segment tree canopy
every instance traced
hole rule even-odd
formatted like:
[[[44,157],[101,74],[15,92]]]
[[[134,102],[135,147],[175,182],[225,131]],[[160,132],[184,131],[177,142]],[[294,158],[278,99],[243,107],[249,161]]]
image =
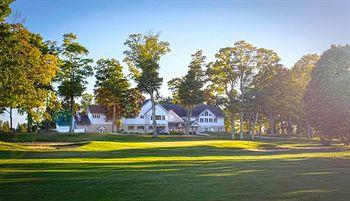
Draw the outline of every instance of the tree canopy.
[[[46,51],[47,47],[40,35],[31,33],[22,24],[6,24],[4,23],[0,25],[0,86],[1,90],[0,105],[1,108],[12,108],[23,109],[28,113],[32,113],[32,109],[44,106],[46,99],[52,91],[51,82],[59,70],[58,66],[58,59],[56,55]]]
[[[350,75],[350,45],[344,46],[333,46],[322,54],[320,59],[311,72],[311,80],[307,87],[304,98],[306,109],[307,118],[310,123],[322,136],[328,140],[335,137],[340,138],[345,142],[349,143],[350,135]]]
[[[138,34],[131,34],[124,44],[128,49],[124,52],[125,58],[124,60],[127,64],[131,73],[132,78],[136,81],[137,87],[140,91],[145,93],[149,95],[151,99],[152,107],[153,131],[154,137],[157,137],[157,128],[155,114],[155,93],[157,93],[164,79],[159,76],[159,71],[160,67],[159,62],[161,57],[170,51],[169,44],[168,42],[162,41],[159,38],[159,34],[150,34],[146,35]]]
[[[133,117],[139,113],[142,105],[144,101],[144,98],[141,93],[137,90],[131,88],[129,82],[122,72],[123,68],[120,64],[116,59],[99,59],[95,68],[96,72],[96,81],[95,88],[96,102],[107,108],[106,112],[107,119],[112,120],[112,130],[114,133],[114,125],[117,125],[119,131],[120,124],[121,117]]]
[[[186,134],[189,134],[189,130],[190,126],[192,109],[197,105],[204,101],[204,89],[203,89],[205,81],[204,80],[204,74],[203,68],[205,65],[205,57],[201,51],[197,51],[196,53],[192,54],[192,60],[188,68],[188,72],[184,77],[180,78],[175,78],[169,81],[168,85],[175,95],[176,101],[177,102],[183,105],[187,108],[188,112],[187,121]]]
[[[0,3],[0,22],[4,21],[7,16],[11,13],[11,11],[10,4],[15,0],[2,0]]]
[[[91,65],[93,61],[92,59],[86,58],[89,52],[85,47],[78,43],[76,34],[70,33],[68,34],[64,34],[63,39],[63,43],[61,46],[61,56],[62,62],[60,66],[61,70],[58,75],[57,80],[59,81],[58,92],[62,97],[64,97],[69,104],[71,115],[72,116],[71,120],[73,123],[74,110],[73,110],[75,98],[81,96],[85,90],[87,82],[86,79],[89,76],[93,75],[93,69]],[[72,122],[70,128],[70,132],[72,132]]]

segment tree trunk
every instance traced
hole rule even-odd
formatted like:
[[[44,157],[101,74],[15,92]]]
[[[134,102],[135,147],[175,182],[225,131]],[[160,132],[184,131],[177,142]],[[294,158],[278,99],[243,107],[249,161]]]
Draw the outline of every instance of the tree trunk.
[[[255,114],[253,113],[251,117],[252,118],[250,118],[246,121],[248,121],[248,135],[251,135],[253,123],[254,122]]]
[[[113,111],[112,126],[112,132],[113,134],[115,130],[116,118],[116,106],[114,103],[113,107]]]
[[[28,132],[32,132],[33,128],[32,130],[32,124],[33,122],[32,117],[29,113],[28,111],[27,114],[27,126]]]
[[[74,130],[74,97],[71,97],[70,100],[70,106],[71,120],[69,128],[69,132],[72,133],[74,132],[73,128]]]
[[[271,138],[275,135],[274,132],[275,130],[274,117],[273,115],[270,115],[269,122],[270,137]]]
[[[157,138],[158,135],[157,130],[156,116],[155,111],[155,103],[154,96],[153,92],[150,94],[151,96],[152,112],[152,116],[153,128],[153,137],[156,138]]]
[[[301,131],[301,127],[299,117],[297,117],[297,124],[296,133],[298,137],[302,137]]]
[[[259,126],[259,132],[258,136],[259,134],[259,139],[261,139],[262,129],[261,123]]]
[[[292,122],[291,117],[288,117],[288,119],[287,132],[289,139],[291,137],[292,131]]]
[[[232,113],[231,118],[231,139],[234,140],[235,138],[234,139],[235,129],[235,120],[234,113]]]
[[[187,124],[186,131],[186,135],[189,135],[190,126],[192,111],[191,106],[188,110],[188,115]]]
[[[241,107],[240,122],[240,139],[243,139],[243,129],[244,113],[244,93],[243,80],[244,76],[242,71],[241,74],[240,84],[241,96]]]
[[[311,140],[313,138],[312,133],[312,128],[308,123],[307,125],[307,136],[308,140]]]
[[[13,110],[11,106],[10,109],[9,113],[10,119],[10,133],[13,133],[13,119],[12,112]]]
[[[259,112],[256,112],[256,114],[254,116],[253,122],[250,135],[251,135],[251,138],[254,139],[255,132],[254,132],[256,124],[258,120],[259,116]]]

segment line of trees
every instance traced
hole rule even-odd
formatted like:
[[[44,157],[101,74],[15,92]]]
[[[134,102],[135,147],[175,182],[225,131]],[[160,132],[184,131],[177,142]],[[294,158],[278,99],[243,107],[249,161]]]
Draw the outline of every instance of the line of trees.
[[[272,137],[278,135],[283,134],[289,137],[295,135],[300,137],[304,136],[308,139],[312,138],[314,133],[319,134],[323,143],[329,144],[331,139],[335,137],[346,143],[350,143],[350,93],[349,89],[350,83],[350,57],[349,46],[333,46],[320,56],[316,54],[306,54],[290,68],[284,67],[280,62],[280,57],[272,50],[257,47],[244,41],[237,41],[233,46],[221,48],[215,56],[215,60],[206,64],[201,50],[195,53],[187,74],[183,77],[171,79],[168,83],[169,88],[173,93],[172,102],[183,104],[188,110],[188,118],[191,118],[191,109],[202,102],[219,106],[226,112],[226,129],[231,132],[231,139],[239,138],[243,139],[244,134],[253,139],[258,134],[260,138],[262,133],[268,134]]]
[[[186,75],[168,81],[169,88],[174,95],[166,100],[184,105],[188,111],[188,122],[186,133],[189,133],[192,110],[197,104],[206,103],[221,107],[226,115],[226,129],[231,132],[231,139],[248,137],[253,139],[258,135],[265,133],[274,136],[279,134],[305,136],[310,140],[315,132],[320,134],[324,143],[329,143],[334,136],[345,142],[350,142],[350,78],[350,46],[333,46],[321,55],[311,54],[304,55],[291,68],[287,68],[280,63],[280,57],[272,50],[257,47],[244,41],[238,41],[231,46],[222,48],[216,53],[213,61],[206,63],[202,50],[194,53]],[[159,74],[161,57],[170,52],[170,43],[160,40],[159,34],[131,34],[125,43],[124,60],[129,69],[131,78],[137,85],[134,89],[123,72],[123,67],[117,59],[99,59],[94,66],[93,60],[88,57],[89,51],[79,43],[76,35],[72,33],[64,34],[62,44],[58,45],[53,41],[44,41],[40,35],[32,33],[20,23],[8,24],[4,20],[11,11],[9,5],[13,0],[4,0],[0,5],[0,113],[6,112],[10,114],[10,128],[12,132],[12,114],[14,108],[27,115],[27,128],[29,132],[40,126],[48,131],[57,116],[65,114],[70,121],[70,131],[73,132],[73,116],[79,111],[86,114],[88,106],[95,101],[107,110],[107,118],[113,121],[113,132],[116,126],[119,132],[121,118],[134,116],[138,114],[144,101],[143,93],[150,97],[152,105],[153,135],[157,138],[155,107],[163,79]],[[94,96],[85,93],[88,77],[95,74],[96,80]],[[81,98],[81,104],[76,103]]]

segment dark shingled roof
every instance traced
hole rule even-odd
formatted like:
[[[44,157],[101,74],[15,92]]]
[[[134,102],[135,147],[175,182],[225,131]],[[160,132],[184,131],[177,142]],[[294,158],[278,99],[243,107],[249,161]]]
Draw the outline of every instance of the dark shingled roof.
[[[165,103],[166,104],[161,104],[165,109],[169,111],[171,110],[175,112],[179,117],[185,117],[187,116],[187,112],[186,109],[181,106],[182,105],[177,104]]]
[[[194,108],[192,112],[192,116],[195,117],[199,116],[205,109],[209,109],[216,117],[224,117],[224,114],[220,108],[216,106],[211,106],[203,104],[201,104]]]
[[[89,111],[94,114],[105,114],[106,111],[105,108],[99,105],[90,105],[89,107]]]
[[[90,119],[89,119],[88,115],[84,114],[80,115],[79,114],[79,118],[78,115],[74,115],[74,118],[77,125],[91,125]]]
[[[152,99],[145,99],[143,105],[144,105],[149,101]]]
[[[209,109],[216,117],[224,117],[224,114],[220,108],[216,106],[211,106],[203,104],[196,106],[192,111],[192,117],[198,117],[205,109]],[[182,106],[178,104],[175,104],[168,103],[164,104],[161,104],[165,109],[169,111],[171,110],[175,112],[179,117],[187,117],[187,110]]]

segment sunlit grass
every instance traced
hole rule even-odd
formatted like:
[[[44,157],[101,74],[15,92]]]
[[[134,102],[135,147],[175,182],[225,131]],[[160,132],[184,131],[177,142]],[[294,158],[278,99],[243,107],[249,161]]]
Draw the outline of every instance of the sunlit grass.
[[[82,142],[74,140],[73,146],[42,146],[38,149],[30,144],[21,144],[10,142],[0,142],[0,198],[6,200],[98,200],[254,200],[346,200],[349,196],[348,189],[350,185],[350,153],[349,148],[337,145],[332,147],[318,148],[316,143],[301,142],[235,141],[221,139],[189,138],[169,138],[153,139],[149,137],[113,136],[103,135],[104,140],[97,140],[95,134],[83,139],[78,135]],[[47,141],[50,136],[36,136]],[[29,142],[17,136],[19,142]],[[69,137],[65,136],[65,142],[69,142]],[[261,152],[257,150],[266,150],[271,152]]]

